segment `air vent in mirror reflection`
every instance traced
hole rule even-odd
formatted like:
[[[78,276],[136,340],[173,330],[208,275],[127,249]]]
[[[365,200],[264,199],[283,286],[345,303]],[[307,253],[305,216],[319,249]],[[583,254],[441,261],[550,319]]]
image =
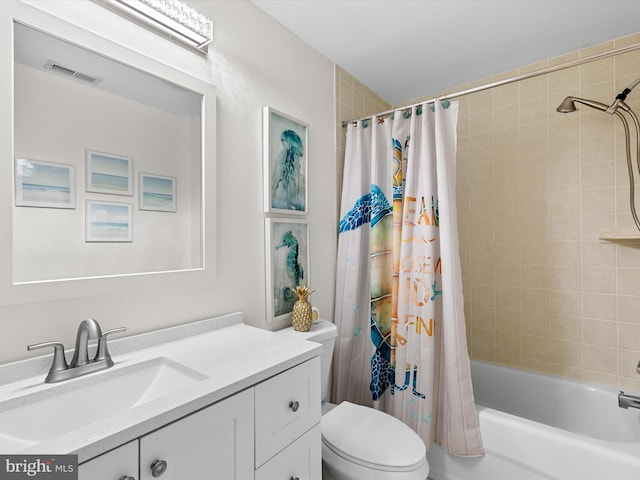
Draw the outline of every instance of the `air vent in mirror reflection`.
[[[102,80],[98,77],[94,76],[71,69],[61,65],[54,61],[50,60],[44,65],[44,69],[52,71],[65,76],[74,78],[81,81],[94,85],[100,82]]]

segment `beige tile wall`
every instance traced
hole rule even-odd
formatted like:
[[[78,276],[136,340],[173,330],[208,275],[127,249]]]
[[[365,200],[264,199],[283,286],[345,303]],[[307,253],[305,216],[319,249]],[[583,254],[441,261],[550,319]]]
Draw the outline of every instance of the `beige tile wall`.
[[[559,114],[554,110],[567,94],[610,103],[618,92],[640,76],[640,50],[629,53],[458,98],[460,109],[457,166],[458,205],[469,350],[473,358],[614,386],[640,393],[640,377],[634,369],[640,358],[640,242],[632,245],[603,243],[598,238],[603,231],[634,228],[628,205],[629,190],[622,125],[616,117],[584,107],[574,114]],[[380,99],[365,101],[367,88],[339,67],[336,72],[338,127],[342,139],[340,121],[389,109]],[[640,41],[639,34],[449,90],[458,91]],[[626,100],[640,115],[640,86]],[[338,141],[338,184],[340,186],[345,144]],[[425,99],[447,92],[430,92]]]
[[[579,113],[559,114],[555,109],[567,95],[576,96],[610,104],[619,92],[640,76],[640,49],[636,51],[461,97],[458,136],[457,176],[459,221],[469,349],[471,357],[640,392],[640,377],[635,370],[640,357],[640,244],[602,243],[598,237],[607,230],[635,230],[628,204],[629,188],[622,123],[615,116],[581,106]],[[458,91],[597,53],[640,42],[638,34],[449,90]],[[640,115],[640,87],[628,96],[627,103]],[[429,99],[445,92],[427,94]]]

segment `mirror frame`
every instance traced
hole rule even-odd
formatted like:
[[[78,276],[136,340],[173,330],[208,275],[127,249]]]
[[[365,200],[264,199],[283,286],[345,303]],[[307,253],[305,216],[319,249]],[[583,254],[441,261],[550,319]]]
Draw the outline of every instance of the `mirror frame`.
[[[11,224],[0,229],[0,306],[73,298],[135,290],[141,288],[163,288],[187,281],[199,284],[212,284],[216,278],[216,103],[215,88],[211,81],[211,67],[207,59],[189,52],[169,41],[134,24],[93,2],[34,2],[30,0],[0,1],[0,104],[11,107],[0,109],[0,187],[0,218]],[[187,270],[141,273],[24,283],[13,283],[13,231],[12,226],[15,192],[13,167],[15,155],[14,148],[14,111],[13,94],[14,72],[14,21],[29,26],[156,76],[203,95],[202,118],[202,159],[202,267]]]

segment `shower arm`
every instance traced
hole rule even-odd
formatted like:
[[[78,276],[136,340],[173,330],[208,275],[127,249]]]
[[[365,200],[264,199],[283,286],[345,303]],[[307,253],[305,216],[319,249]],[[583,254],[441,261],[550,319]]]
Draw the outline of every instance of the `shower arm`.
[[[638,78],[627,87],[619,94],[616,97],[612,105],[608,107],[606,111],[611,114],[616,111],[618,107],[622,107],[625,111],[629,112],[630,108],[624,103],[628,94],[640,83],[640,78]]]

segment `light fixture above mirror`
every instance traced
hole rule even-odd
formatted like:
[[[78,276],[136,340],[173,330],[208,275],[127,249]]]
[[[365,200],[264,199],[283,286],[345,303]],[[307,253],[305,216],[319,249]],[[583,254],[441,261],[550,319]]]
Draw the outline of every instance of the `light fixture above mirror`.
[[[144,26],[160,33],[168,35],[171,39],[205,53],[213,38],[213,21],[179,0],[93,0],[112,10]]]

